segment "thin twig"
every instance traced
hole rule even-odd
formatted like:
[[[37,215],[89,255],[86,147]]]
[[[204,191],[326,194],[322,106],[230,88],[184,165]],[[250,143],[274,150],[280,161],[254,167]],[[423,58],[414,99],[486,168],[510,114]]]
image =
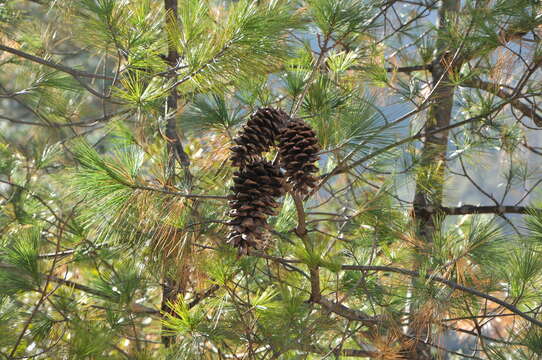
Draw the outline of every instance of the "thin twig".
[[[59,64],[41,58],[10,47],[5,45],[0,44],[0,50],[6,51],[15,55],[26,59],[55,69],[62,72],[67,73],[71,75],[76,78],[85,78],[98,79],[113,80],[113,77],[98,74],[90,73],[82,71]]]

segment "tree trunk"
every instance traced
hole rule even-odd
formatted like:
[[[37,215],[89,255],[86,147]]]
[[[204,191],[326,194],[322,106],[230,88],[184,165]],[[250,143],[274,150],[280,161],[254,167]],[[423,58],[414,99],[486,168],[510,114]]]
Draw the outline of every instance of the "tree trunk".
[[[168,161],[166,171],[168,184],[174,184],[176,177],[176,163],[178,162],[183,169],[185,186],[188,190],[192,182],[192,176],[189,169],[190,161],[188,156],[185,152],[181,141],[177,131],[175,116],[178,110],[178,94],[176,88],[172,88],[166,100],[164,116],[167,121],[165,134],[166,136]],[[168,304],[175,301],[179,293],[184,293],[184,281],[175,278],[168,274],[167,269],[164,269],[164,274],[162,288],[162,299],[161,308],[162,312],[172,313],[172,310]],[[177,0],[164,0],[166,26],[170,28],[177,26],[178,12],[178,7]],[[168,53],[166,58],[168,63],[169,68],[175,68],[180,58],[175,45],[168,37]],[[172,337],[165,334],[163,328],[162,333],[162,342],[167,348],[175,341]],[[172,231],[170,236],[172,243],[176,241],[177,231]],[[167,75],[174,79],[177,77],[174,70]],[[166,266],[170,262],[164,259]],[[182,274],[182,271],[176,273]]]
[[[431,248],[433,234],[435,230],[434,213],[426,211],[429,206],[438,209],[442,206],[444,182],[444,176],[448,137],[448,131],[442,131],[428,136],[423,140],[421,167],[433,167],[430,185],[421,183],[425,180],[419,177],[417,180],[413,204],[413,214],[418,227],[418,236],[424,243],[424,249],[419,249],[421,256],[426,250]],[[437,52],[431,66],[432,84],[431,104],[429,108],[425,126],[425,132],[431,132],[437,129],[450,125],[452,113],[455,87],[449,84],[449,74],[452,69],[459,68],[459,56],[455,53],[455,49],[448,49],[445,40],[438,38],[437,43]],[[412,359],[433,359],[430,347],[421,341],[431,342],[431,334],[430,323],[421,327],[409,316],[409,324],[406,333],[419,339],[413,353],[408,357]],[[442,0],[439,10],[438,29],[440,30],[447,26],[448,14],[459,11],[460,0]],[[416,292],[412,291],[407,310],[411,315],[417,312]]]

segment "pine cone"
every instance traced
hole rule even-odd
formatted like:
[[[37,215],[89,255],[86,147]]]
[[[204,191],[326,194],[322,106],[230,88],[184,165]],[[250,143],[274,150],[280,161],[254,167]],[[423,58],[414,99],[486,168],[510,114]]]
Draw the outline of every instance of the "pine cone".
[[[261,249],[265,248],[266,243],[264,234],[268,226],[266,220],[269,215],[276,215],[276,209],[279,205],[274,199],[284,194],[284,177],[279,168],[264,160],[260,160],[247,164],[244,168],[239,171],[234,172],[234,186],[230,189],[234,192],[229,203],[231,210],[229,215],[234,218],[229,222],[233,227],[233,231],[229,234],[227,242],[234,246],[239,248],[241,253],[247,254],[250,247],[251,248]]]
[[[320,158],[317,154],[320,149],[314,130],[300,119],[293,119],[281,130],[280,135],[279,153],[281,166],[286,170],[287,181],[293,186],[293,190],[302,194],[308,193],[311,188],[315,187],[317,179],[313,174],[319,170],[314,163]]]
[[[289,117],[287,113],[280,109],[268,108],[261,108],[252,114],[246,125],[244,125],[239,134],[233,141],[237,144],[231,148],[232,154],[230,158],[234,166],[242,167],[247,163],[258,158],[261,154],[268,151],[275,143],[281,130]]]

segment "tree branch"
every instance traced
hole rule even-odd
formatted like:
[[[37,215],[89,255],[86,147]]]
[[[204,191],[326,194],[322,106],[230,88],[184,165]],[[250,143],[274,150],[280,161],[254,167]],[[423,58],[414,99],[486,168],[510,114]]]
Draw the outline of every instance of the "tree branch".
[[[308,197],[314,194],[325,183],[333,176],[345,173],[369,160],[378,156],[394,148],[425,137],[430,136],[462,126],[475,121],[483,119],[499,111],[507,104],[515,98],[511,98],[487,112],[458,122],[429,131],[423,131],[423,128],[417,133],[411,136],[402,139],[396,142],[381,148],[349,164],[345,164],[344,160],[338,163],[332,171],[319,177],[323,180],[312,190]]]
[[[58,123],[51,122],[46,124],[37,122],[34,122],[16,119],[9,117],[0,114],[0,119],[6,120],[13,123],[34,126],[56,128],[73,126],[84,127],[91,127],[99,123],[105,122],[112,118],[116,116],[126,114],[132,110],[123,110],[113,113],[107,114],[99,118],[76,122]]]
[[[507,309],[528,321],[542,328],[542,321],[532,317],[518,309],[517,307],[509,303],[475,289],[464,286],[453,281],[430,274],[423,276],[428,280],[441,283],[446,285],[453,289],[455,289],[480,297],[493,302]],[[372,266],[350,265],[342,265],[342,270],[373,271],[384,271],[397,273],[418,278],[422,276],[418,273],[420,272],[387,266]]]
[[[393,72],[404,73],[409,73],[419,71],[424,71],[431,70],[432,66],[431,64],[425,64],[421,65],[416,65],[410,66],[396,67],[390,66],[392,67],[386,67],[386,71],[389,73],[395,73]],[[369,67],[363,66],[353,66],[348,69],[353,70],[357,70],[362,71],[370,69]]]
[[[333,354],[337,356],[356,357],[364,357],[375,358],[381,355],[376,352],[354,349],[336,349],[326,350],[314,345],[301,345],[295,348],[297,349],[306,352],[318,354],[323,355],[328,355]]]
[[[537,126],[542,127],[542,117],[537,114],[535,107],[530,107],[526,104],[522,102],[518,99],[513,97],[513,95],[507,92],[498,84],[491,83],[477,78],[473,79],[465,80],[460,86],[480,89],[493,94],[504,100],[509,100],[510,105],[519,111],[524,115],[532,119]]]
[[[220,200],[227,201],[229,197],[226,195],[213,195],[193,194],[171,191],[164,189],[157,188],[153,187],[138,185],[129,186],[133,189],[143,190],[148,191],[158,192],[170,195],[176,196],[193,199],[207,199]]]
[[[190,309],[192,308],[201,302],[201,301],[210,296],[220,288],[220,286],[216,284],[210,286],[205,292],[196,294],[193,299],[188,305]]]
[[[15,55],[26,59],[55,69],[62,72],[67,73],[71,75],[76,78],[87,78],[96,79],[113,80],[114,78],[110,76],[103,75],[90,73],[82,71],[49,61],[44,59],[4,45],[0,44],[0,50],[6,51]]]
[[[437,213],[439,211],[447,215],[456,215],[479,214],[502,214],[506,213],[521,214],[537,213],[542,211],[541,209],[519,206],[485,206],[467,205],[463,205],[459,207],[442,207],[438,208],[430,206],[424,207],[417,207],[417,211],[422,212],[429,214]]]
[[[315,303],[320,305],[327,310],[343,317],[350,320],[355,321],[360,321],[360,322],[373,324],[378,322],[381,320],[376,317],[372,317],[365,313],[361,311],[353,309],[339,303],[333,302],[322,296],[317,299],[310,299]]]
[[[167,142],[168,156],[168,163],[167,167],[169,180],[173,179],[175,175],[175,162],[178,162],[183,169],[186,185],[190,186],[193,177],[190,171],[190,159],[184,150],[183,145],[177,131],[176,118],[176,114],[178,110],[178,102],[179,96],[177,92],[176,84],[169,89],[169,93],[166,100],[166,109],[164,115],[167,121],[165,137]],[[166,26],[173,28],[177,26],[178,12],[178,7],[177,0],[164,0]],[[179,54],[173,41],[168,34],[168,52],[166,60],[171,68],[175,68],[178,66]],[[167,77],[176,81],[178,75],[174,72],[168,74]]]
[[[110,295],[101,291],[87,286],[70,280],[65,279],[52,275],[48,275],[42,274],[41,276],[47,281],[51,281],[58,284],[64,285],[83,292],[99,297],[111,300],[112,299]],[[136,303],[130,305],[132,312],[137,313],[145,313],[154,314],[159,313],[159,311]],[[12,265],[4,263],[0,263],[0,269],[3,269],[7,271],[13,271],[17,272],[16,267]]]

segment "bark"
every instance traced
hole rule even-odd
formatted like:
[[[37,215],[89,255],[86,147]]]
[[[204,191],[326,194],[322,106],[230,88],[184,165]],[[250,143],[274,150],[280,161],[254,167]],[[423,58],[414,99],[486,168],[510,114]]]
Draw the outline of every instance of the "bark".
[[[167,120],[166,131],[166,136],[168,143],[168,177],[173,181],[175,170],[175,163],[178,162],[183,169],[185,178],[186,185],[189,186],[192,180],[192,176],[189,169],[190,163],[189,157],[185,152],[181,141],[177,131],[175,116],[178,110],[178,102],[179,98],[176,87],[172,87],[166,101],[166,105],[165,116]],[[175,26],[178,18],[178,7],[177,0],[165,0],[166,24],[170,27]],[[168,53],[166,58],[170,68],[174,68],[178,65],[179,55],[175,45],[168,38]],[[176,78],[176,72],[168,72],[168,77]]]
[[[173,183],[176,177],[176,164],[179,163],[183,169],[186,189],[189,191],[192,181],[192,176],[189,169],[190,163],[189,157],[185,152],[181,141],[177,131],[176,116],[178,109],[179,95],[175,86],[170,91],[166,100],[164,115],[167,120],[165,136],[166,134],[168,161],[166,171],[169,185]],[[179,279],[170,275],[166,272],[163,279],[161,311],[164,313],[173,313],[168,303],[176,301],[178,294],[185,292],[184,285],[183,276],[181,275]],[[164,0],[165,16],[165,20],[166,26],[172,28],[176,25],[178,17],[178,5],[177,0]],[[168,53],[166,57],[168,64],[170,68],[176,68],[179,58],[175,44],[168,38]],[[171,346],[174,342],[174,338],[165,334],[162,328],[162,343],[167,347]],[[168,77],[175,79],[177,76],[175,71],[168,72]],[[176,231],[171,232],[172,241],[175,241]],[[165,258],[166,268],[169,262]],[[180,270],[179,274],[183,273],[183,269]]]
[[[413,215],[418,227],[418,235],[425,243],[425,249],[420,249],[420,253],[430,248],[435,227],[433,213],[425,210],[429,207],[437,209],[442,207],[445,163],[449,131],[434,132],[433,130],[448,127],[451,122],[455,87],[449,84],[449,76],[450,70],[458,67],[459,58],[453,49],[448,49],[444,39],[437,39],[437,53],[431,65],[432,85],[432,96],[425,126],[425,133],[429,134],[423,141],[421,166],[429,166],[436,167],[434,178],[428,189],[428,184],[422,184],[422,179],[418,178],[415,191],[413,206]],[[439,9],[438,30],[445,29],[448,14],[459,11],[460,0],[443,0]],[[415,326],[410,318],[407,330],[407,335],[414,336],[419,339],[424,339],[428,343],[432,342],[431,337],[430,325],[424,326]],[[430,346],[422,342],[418,342],[408,359],[433,359]],[[410,302],[407,306],[407,312],[411,314],[417,313],[415,300],[419,298],[414,291],[410,297]]]

